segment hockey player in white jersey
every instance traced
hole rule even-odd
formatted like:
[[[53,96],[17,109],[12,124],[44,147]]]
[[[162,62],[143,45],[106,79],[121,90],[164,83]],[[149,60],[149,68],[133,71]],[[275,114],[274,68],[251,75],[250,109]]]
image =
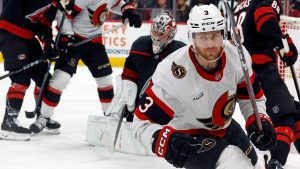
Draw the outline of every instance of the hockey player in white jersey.
[[[245,55],[258,109],[263,131],[262,136],[258,132],[243,73],[237,49],[232,43],[223,39],[224,19],[216,6],[210,5],[193,6],[189,15],[189,19],[187,23],[189,36],[191,44],[176,51],[161,62],[152,76],[152,83],[147,89],[136,108],[134,122],[135,135],[140,144],[160,157],[165,158],[172,166],[194,169],[245,169],[262,168],[262,162],[258,162],[257,155],[250,141],[260,150],[267,150],[275,145],[275,137],[273,125],[266,113],[265,98],[262,90],[251,68],[251,60],[248,51],[243,47]],[[242,113],[246,121],[247,136],[238,123],[232,119],[236,102],[238,102]]]
[[[48,86],[43,94],[41,111],[41,115],[30,127],[32,132],[37,133],[41,131],[45,126],[46,119],[51,117],[60,100],[61,94],[68,84],[73,74],[75,74],[79,59],[81,59],[89,69],[97,84],[97,89],[103,112],[105,112],[114,95],[112,81],[112,69],[106,52],[105,47],[102,43],[102,36],[98,37],[84,44],[77,47],[72,46],[72,45],[102,32],[101,28],[109,11],[121,15],[124,23],[127,18],[129,22],[129,26],[140,27],[142,22],[140,16],[135,13],[135,9],[133,5],[129,3],[126,3],[122,0],[72,0],[66,7],[71,12],[67,15],[68,19],[65,20],[59,45],[61,53],[60,59],[56,62],[55,69],[53,76],[50,80]],[[61,19],[62,14],[58,12],[57,17],[58,23]]]

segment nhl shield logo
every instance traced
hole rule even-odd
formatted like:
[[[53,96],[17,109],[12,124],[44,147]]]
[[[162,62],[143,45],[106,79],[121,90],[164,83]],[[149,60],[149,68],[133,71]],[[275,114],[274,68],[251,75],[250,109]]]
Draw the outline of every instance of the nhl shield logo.
[[[18,56],[18,60],[25,60],[27,58],[26,54],[19,54]]]
[[[185,77],[186,73],[186,70],[183,66],[179,65],[177,65],[174,61],[172,64],[172,69],[171,67],[172,73],[173,74],[175,78],[180,79],[184,77]]]
[[[76,60],[77,59],[72,58],[67,61],[67,62],[69,66],[74,67],[77,65]]]
[[[221,78],[222,77],[220,73],[219,73],[215,75],[215,80],[219,81]]]

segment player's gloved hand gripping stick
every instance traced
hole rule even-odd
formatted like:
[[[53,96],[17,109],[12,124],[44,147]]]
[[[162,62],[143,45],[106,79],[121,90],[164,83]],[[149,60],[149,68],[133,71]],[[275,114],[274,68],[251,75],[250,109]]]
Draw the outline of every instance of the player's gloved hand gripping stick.
[[[280,50],[279,54],[281,58],[281,59],[284,63],[286,67],[287,66],[290,68],[291,72],[295,87],[297,94],[299,100],[300,98],[300,93],[298,81],[296,75],[293,64],[297,61],[298,56],[298,52],[297,49],[292,40],[287,33],[282,39],[282,41],[284,48]]]

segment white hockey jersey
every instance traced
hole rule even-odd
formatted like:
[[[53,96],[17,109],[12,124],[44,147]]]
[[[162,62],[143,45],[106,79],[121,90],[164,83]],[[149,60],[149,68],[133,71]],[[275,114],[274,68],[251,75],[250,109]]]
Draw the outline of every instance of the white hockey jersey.
[[[153,133],[164,125],[170,126],[177,130],[181,130],[188,133],[195,134],[200,130],[215,132],[221,131],[229,125],[235,108],[235,103],[238,102],[242,113],[246,120],[253,112],[249,98],[243,73],[237,49],[231,42],[227,41],[224,44],[224,51],[221,56],[221,66],[220,70],[212,74],[208,73],[200,67],[195,57],[191,46],[187,46],[179,49],[162,61],[158,66],[152,77],[153,85],[147,89],[135,111],[136,118],[134,122],[135,134],[141,144],[151,151],[152,137]],[[265,103],[265,98],[262,90],[251,68],[251,59],[249,54],[245,48],[243,48],[247,63],[249,73],[251,76],[251,80],[257,102],[258,110],[261,114],[266,112]]]
[[[125,4],[124,0],[75,0],[75,3],[73,7],[72,11],[70,15],[68,15],[68,20],[65,21],[62,33],[68,33],[69,35],[72,33],[84,38],[88,38],[96,34],[101,33],[102,29],[103,28],[101,28],[106,18],[110,11],[117,14],[121,15],[121,7]],[[62,14],[58,12],[57,17],[58,23],[61,18]],[[71,27],[67,26],[71,24]],[[72,30],[69,29],[72,28]]]

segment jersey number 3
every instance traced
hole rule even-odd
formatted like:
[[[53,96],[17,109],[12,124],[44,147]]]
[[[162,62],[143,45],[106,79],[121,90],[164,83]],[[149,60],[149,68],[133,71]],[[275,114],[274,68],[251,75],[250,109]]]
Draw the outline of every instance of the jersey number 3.
[[[138,107],[140,112],[143,113],[144,113],[152,106],[154,102],[152,98],[148,96],[146,98],[147,101],[148,99],[149,103],[144,103],[142,108],[142,105],[141,105]]]

